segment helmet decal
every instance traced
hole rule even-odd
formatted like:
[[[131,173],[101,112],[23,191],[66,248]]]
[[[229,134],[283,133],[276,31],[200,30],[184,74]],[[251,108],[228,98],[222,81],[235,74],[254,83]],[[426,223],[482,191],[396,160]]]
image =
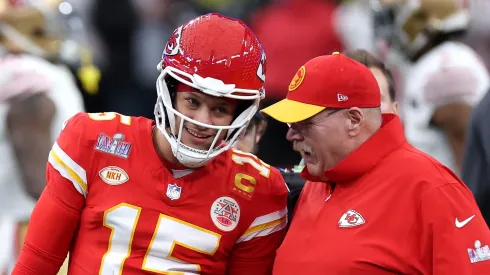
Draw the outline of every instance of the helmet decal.
[[[180,42],[182,34],[182,30],[183,26],[181,26],[175,30],[172,34],[167,43],[164,51],[164,55],[172,56],[178,54],[180,49]]]
[[[257,75],[261,81],[265,82],[266,72],[266,56],[264,51],[263,50],[261,57],[257,71]]]

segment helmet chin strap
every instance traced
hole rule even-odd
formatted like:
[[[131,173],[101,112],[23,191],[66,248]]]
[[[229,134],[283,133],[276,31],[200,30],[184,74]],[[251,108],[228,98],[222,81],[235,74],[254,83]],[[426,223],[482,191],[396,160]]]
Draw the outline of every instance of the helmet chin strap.
[[[181,164],[186,167],[195,169],[203,166],[213,159],[210,158],[206,159],[202,159],[197,162],[195,158],[191,156],[185,154],[185,152],[181,151],[177,151],[172,148],[174,155]]]

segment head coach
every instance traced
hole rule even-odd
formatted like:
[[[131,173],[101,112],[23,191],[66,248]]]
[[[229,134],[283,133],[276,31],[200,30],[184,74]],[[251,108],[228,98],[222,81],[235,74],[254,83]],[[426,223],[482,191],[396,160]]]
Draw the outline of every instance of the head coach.
[[[457,176],[435,159],[409,145],[404,136],[402,125],[397,115],[380,113],[380,90],[375,78],[367,67],[341,54],[335,54],[312,59],[299,69],[290,84],[287,98],[262,111],[277,120],[289,124],[287,138],[303,156],[306,166],[300,175],[308,180],[298,201],[291,226],[283,243],[277,251],[273,275],[303,274],[426,274],[443,275],[490,274],[490,232],[470,191]]]

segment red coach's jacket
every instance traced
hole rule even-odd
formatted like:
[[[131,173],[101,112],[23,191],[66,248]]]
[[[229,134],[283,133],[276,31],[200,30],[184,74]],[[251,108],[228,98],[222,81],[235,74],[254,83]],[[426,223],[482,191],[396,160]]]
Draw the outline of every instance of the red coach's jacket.
[[[281,275],[298,274],[424,274],[445,275],[490,274],[490,233],[470,191],[459,178],[448,169],[431,157],[414,148],[405,141],[399,117],[385,114],[382,129],[334,168],[325,172],[326,177],[335,184],[311,181],[307,183],[299,200],[291,226],[283,243],[277,252],[273,274]],[[308,176],[306,169],[303,174]]]

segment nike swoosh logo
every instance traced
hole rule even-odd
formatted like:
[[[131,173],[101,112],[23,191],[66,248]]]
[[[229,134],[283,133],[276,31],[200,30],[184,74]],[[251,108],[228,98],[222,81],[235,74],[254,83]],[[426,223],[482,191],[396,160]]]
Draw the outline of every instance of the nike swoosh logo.
[[[455,224],[457,228],[461,228],[463,227],[475,217],[475,215],[472,216],[461,222],[460,223],[456,217],[455,221]]]

